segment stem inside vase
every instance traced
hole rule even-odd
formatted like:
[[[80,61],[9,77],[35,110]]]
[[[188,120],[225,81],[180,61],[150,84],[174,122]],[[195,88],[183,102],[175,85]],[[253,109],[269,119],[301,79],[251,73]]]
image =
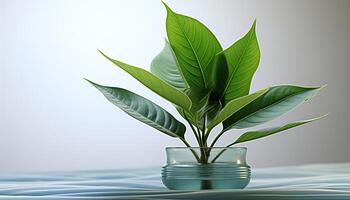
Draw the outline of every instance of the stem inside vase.
[[[204,165],[208,165],[211,163],[208,163],[209,159],[209,154],[207,153],[211,152],[207,150],[209,149],[203,148],[200,149],[201,153],[200,160],[200,164],[202,164],[202,165],[199,169],[199,174],[201,169],[202,170],[205,169],[206,171],[206,166]],[[201,180],[201,184],[200,188],[203,190],[208,189],[212,189],[212,181],[209,179],[203,179],[205,180]],[[206,172],[206,176],[211,177],[211,173],[212,172],[208,171]],[[203,167],[205,168],[202,168]]]

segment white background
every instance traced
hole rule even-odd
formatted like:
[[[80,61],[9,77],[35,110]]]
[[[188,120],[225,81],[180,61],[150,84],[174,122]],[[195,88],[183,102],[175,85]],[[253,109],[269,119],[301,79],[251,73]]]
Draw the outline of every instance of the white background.
[[[183,146],[180,142],[138,122],[107,102],[101,94],[81,78],[86,77],[103,84],[123,87],[145,96],[178,116],[171,104],[160,98],[105,59],[97,51],[97,47],[112,57],[148,69],[152,59],[163,47],[165,32],[165,21],[166,13],[161,1],[88,1],[0,0],[0,171],[39,171],[119,168],[159,166],[165,162],[165,146]],[[326,119],[267,138],[245,144],[248,148],[248,162],[254,167],[327,162],[343,162],[350,161],[349,105],[350,11],[350,1],[298,1],[258,0],[254,1],[204,0],[168,0],[168,4],[175,11],[195,17],[204,23],[214,32],[225,48],[245,34],[256,17],[257,21],[257,33],[262,53],[260,66],[253,81],[251,92],[270,85],[283,84],[295,84],[313,86],[329,84],[313,101],[268,124],[270,125],[317,116],[329,112],[330,114]],[[231,131],[220,142],[221,146],[231,142],[240,132]],[[190,133],[187,138],[192,141]]]

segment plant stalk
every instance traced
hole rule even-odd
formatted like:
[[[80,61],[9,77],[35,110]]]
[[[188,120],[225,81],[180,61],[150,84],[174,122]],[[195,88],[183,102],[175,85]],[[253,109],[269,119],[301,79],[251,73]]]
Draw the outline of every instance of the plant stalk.
[[[218,140],[225,132],[222,130],[215,138],[212,143],[211,142],[210,148],[214,147],[215,144]]]
[[[184,117],[190,126],[194,134],[196,139],[199,146],[201,146],[202,140],[198,131],[198,134],[195,130],[195,129],[187,117],[185,113],[183,113],[184,115]]]
[[[227,150],[225,149],[224,149],[216,155],[211,162],[212,163],[214,163],[222,154],[223,153]],[[236,142],[232,143],[226,146],[226,148],[229,147],[233,146],[233,145],[237,143],[234,143]]]
[[[180,138],[181,141],[188,147],[189,147],[192,153],[195,157],[198,163],[199,161],[200,163],[200,159],[196,152],[192,149],[190,145],[184,138]]]

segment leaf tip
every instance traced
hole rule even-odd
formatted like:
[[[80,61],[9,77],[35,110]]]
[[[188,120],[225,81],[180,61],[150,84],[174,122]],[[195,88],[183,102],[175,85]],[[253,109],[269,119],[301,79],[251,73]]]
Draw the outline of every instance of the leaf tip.
[[[100,50],[98,48],[99,53],[103,55],[105,58],[114,63],[117,62],[117,61],[109,57]]]
[[[328,86],[329,85],[325,84],[320,87],[319,86],[319,90],[320,90]]]
[[[102,87],[106,87],[104,86],[103,86],[94,82],[89,80],[90,79],[84,78],[83,79],[85,80],[97,89],[100,90],[101,90]]]
[[[328,116],[329,114],[329,112],[325,114],[316,118],[316,119],[320,119]]]
[[[90,79],[84,78],[83,79],[95,87],[100,86],[98,84],[94,83],[95,82],[88,80]]]
[[[103,55],[104,57],[108,58],[108,56],[107,56],[99,49],[97,49],[99,53]]]
[[[326,114],[313,118],[308,120],[304,120],[305,124],[306,123],[314,121],[319,120],[329,115],[329,113],[326,113]]]
[[[312,95],[307,99],[305,100],[308,100],[315,97],[317,94],[318,96],[319,91],[327,86],[327,84],[323,85],[322,86],[313,88],[314,91]]]
[[[169,12],[173,12],[167,4],[162,0],[161,2],[162,2],[165,7],[168,13]]]
[[[251,28],[251,30],[255,31],[257,19],[255,18],[253,22],[253,24]]]
[[[84,80],[90,83],[91,83],[93,82],[88,79],[84,77],[83,78]]]

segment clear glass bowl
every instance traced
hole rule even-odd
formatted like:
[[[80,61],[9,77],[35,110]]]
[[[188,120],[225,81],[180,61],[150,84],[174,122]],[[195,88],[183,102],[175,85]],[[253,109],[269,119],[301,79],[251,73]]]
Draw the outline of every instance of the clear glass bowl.
[[[189,190],[212,189],[241,189],[247,186],[250,180],[250,167],[246,163],[246,155],[247,149],[243,147],[233,147],[225,148],[217,147],[211,148],[209,157],[208,157],[207,162],[202,163],[197,160],[194,154],[196,154],[199,158],[204,149],[208,152],[209,148],[203,148],[195,147],[191,148],[183,147],[166,147],[167,160],[167,164],[162,167],[162,172],[161,172],[163,184],[169,189],[178,190]]]

